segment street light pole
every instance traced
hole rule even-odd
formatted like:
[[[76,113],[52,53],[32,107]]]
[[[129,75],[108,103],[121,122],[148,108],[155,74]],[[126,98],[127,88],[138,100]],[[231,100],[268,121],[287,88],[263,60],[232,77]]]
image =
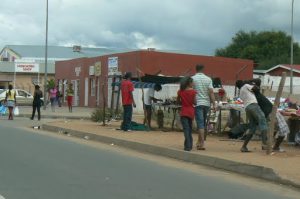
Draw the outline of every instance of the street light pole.
[[[45,65],[44,82],[44,105],[43,109],[46,110],[47,101],[48,97],[47,84],[47,69],[48,53],[48,0],[46,0],[46,31],[45,48]]]
[[[290,61],[290,94],[294,93],[293,92],[293,16],[294,8],[293,10],[294,6],[294,0],[292,0],[292,5],[291,20],[291,48],[290,52],[291,50]]]

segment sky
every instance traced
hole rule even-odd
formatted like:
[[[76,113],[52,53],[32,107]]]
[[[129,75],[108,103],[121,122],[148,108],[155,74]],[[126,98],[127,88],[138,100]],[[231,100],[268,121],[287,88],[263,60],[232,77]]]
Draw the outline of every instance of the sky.
[[[226,47],[237,32],[241,30],[246,31],[283,31],[291,35],[291,22],[292,0],[49,0],[48,22],[48,45],[59,45],[68,46],[77,45],[93,47],[101,47],[139,49],[155,48],[159,50],[168,50],[193,53],[205,55],[214,55],[216,49]],[[46,31],[46,0],[1,0],[0,7],[0,49],[7,45],[45,45]],[[294,40],[300,43],[300,0],[294,0]]]

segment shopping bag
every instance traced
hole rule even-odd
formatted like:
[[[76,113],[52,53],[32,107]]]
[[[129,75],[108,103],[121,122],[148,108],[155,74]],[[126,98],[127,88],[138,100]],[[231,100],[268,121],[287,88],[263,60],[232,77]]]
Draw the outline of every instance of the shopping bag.
[[[16,106],[14,109],[14,113],[13,111],[14,115],[18,116],[19,114],[19,108]]]
[[[0,115],[5,115],[7,109],[6,108],[4,105],[1,105],[0,108]]]

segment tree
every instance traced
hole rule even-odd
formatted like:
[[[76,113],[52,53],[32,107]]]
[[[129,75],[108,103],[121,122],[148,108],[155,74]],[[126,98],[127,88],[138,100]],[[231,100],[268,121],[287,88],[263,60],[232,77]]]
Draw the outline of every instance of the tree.
[[[284,32],[280,31],[265,31],[259,32],[253,31],[249,32],[239,31],[232,39],[232,41],[227,47],[218,49],[216,50],[215,55],[218,56],[236,58],[250,59],[254,61],[257,65],[259,69],[267,69],[276,65],[281,64],[286,64],[290,63],[290,45],[291,37]],[[294,41],[294,64],[300,64],[300,48],[298,43]]]

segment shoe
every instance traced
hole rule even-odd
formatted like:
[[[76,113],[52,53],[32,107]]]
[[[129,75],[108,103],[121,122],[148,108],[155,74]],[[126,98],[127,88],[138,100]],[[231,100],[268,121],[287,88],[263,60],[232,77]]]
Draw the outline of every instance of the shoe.
[[[205,147],[197,146],[196,145],[197,150],[206,150],[206,148]]]
[[[124,132],[131,132],[133,130],[127,129],[129,130],[124,130]]]
[[[246,153],[247,152],[251,152],[250,149],[249,151],[247,147],[242,147],[240,150],[241,152]]]
[[[123,130],[121,128],[117,128],[114,130]]]

